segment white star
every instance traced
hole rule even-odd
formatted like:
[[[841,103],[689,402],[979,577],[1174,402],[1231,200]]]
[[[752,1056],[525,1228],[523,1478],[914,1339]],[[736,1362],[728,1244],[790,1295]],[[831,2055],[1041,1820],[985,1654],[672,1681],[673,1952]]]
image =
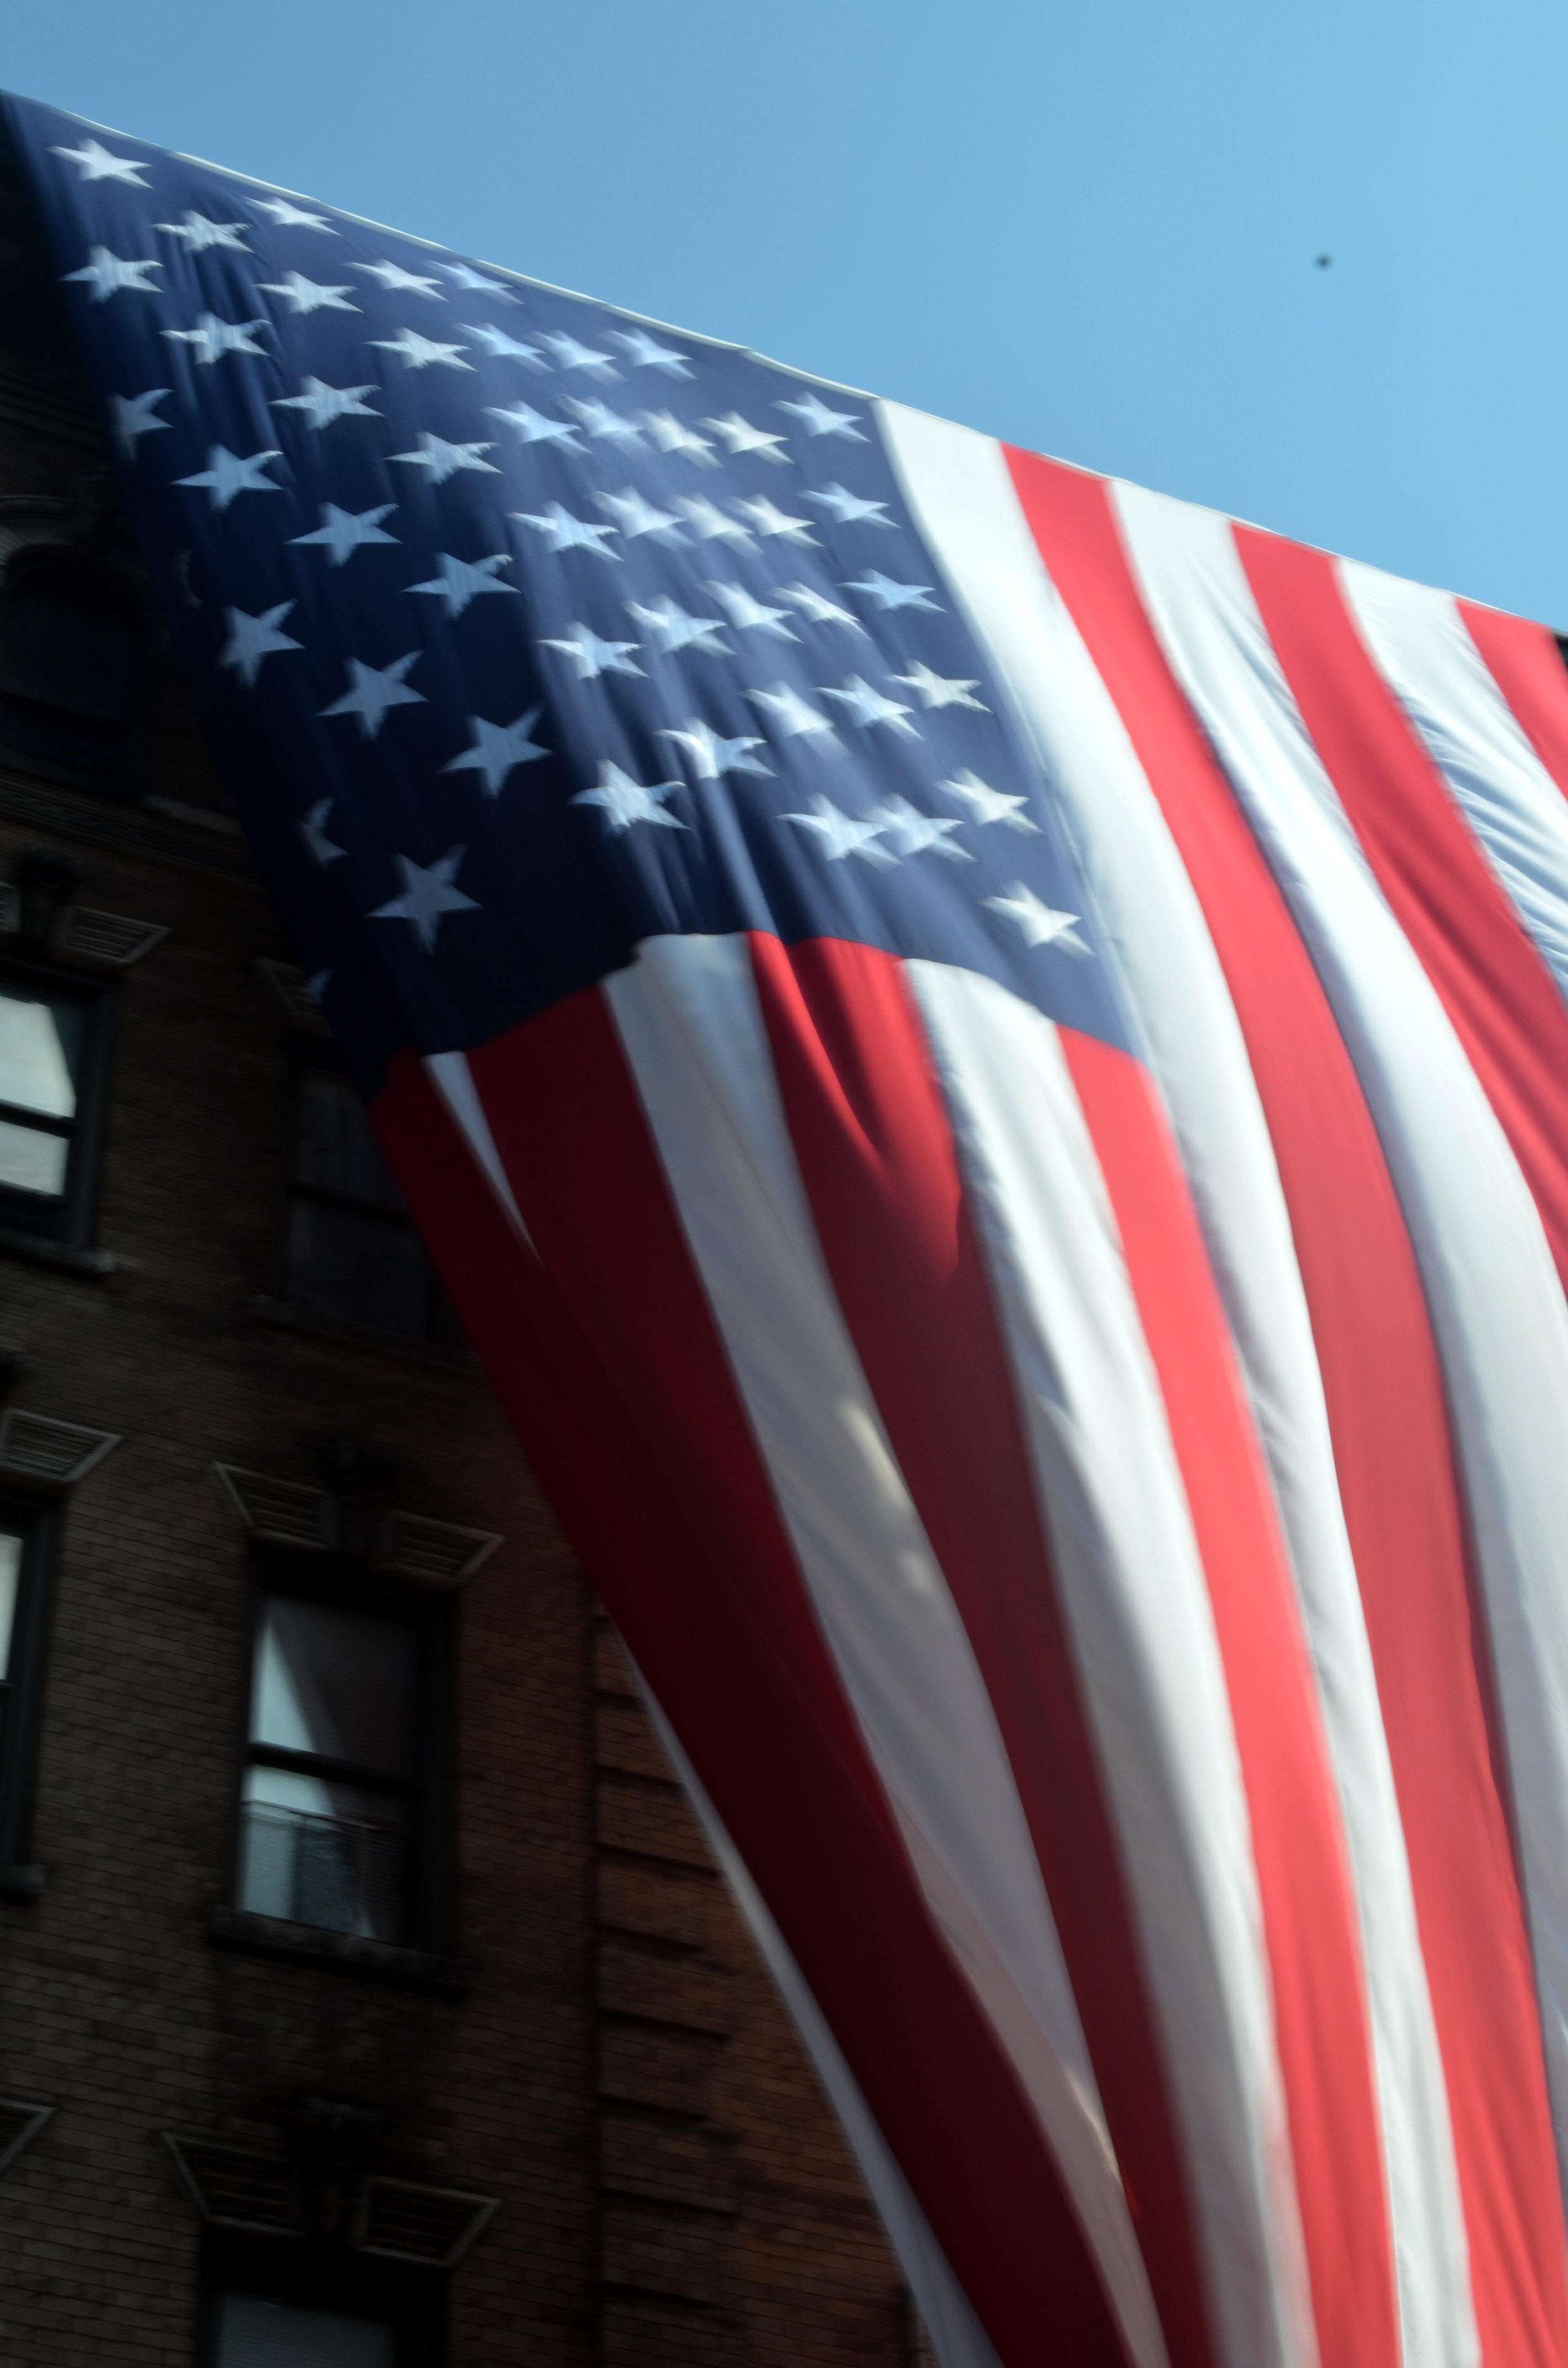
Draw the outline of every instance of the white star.
[[[512,564],[511,553],[495,554],[475,563],[466,563],[444,552],[437,555],[441,575],[436,579],[407,587],[409,591],[446,598],[448,618],[454,619],[461,614],[473,598],[483,594],[510,594],[517,598],[517,587],[495,580],[495,570]]]
[[[437,268],[458,286],[467,291],[486,293],[501,301],[514,302],[518,300],[500,282],[462,263],[437,264]]]
[[[418,294],[428,299],[441,300],[442,294],[437,280],[430,277],[410,272],[392,261],[384,260],[374,264],[351,264],[351,268],[375,279],[382,289],[390,292],[400,291]]]
[[[909,674],[889,677],[912,689],[927,711],[960,706],[983,712],[990,712],[983,702],[971,695],[979,687],[978,679],[946,678],[937,674],[923,662],[916,662]]]
[[[257,284],[261,291],[278,293],[289,302],[295,315],[306,315],[322,308],[358,313],[362,308],[347,301],[351,291],[349,285],[328,285],[315,282],[296,269],[291,269],[281,282]]]
[[[835,484],[816,492],[806,493],[803,497],[828,509],[839,524],[863,523],[892,529],[897,522],[884,516],[886,503],[856,496],[839,484]]]
[[[567,450],[581,453],[587,449],[579,441],[578,431],[568,423],[551,419],[523,401],[508,407],[484,406],[488,414],[510,426],[524,444],[541,442],[557,444]]]
[[[356,550],[372,544],[396,544],[399,540],[381,530],[380,522],[396,507],[395,504],[375,506],[359,514],[350,513],[331,503],[321,504],[322,524],[317,529],[289,539],[291,544],[324,547],[329,554],[329,564],[340,568]]]
[[[736,411],[720,418],[703,418],[699,424],[711,428],[723,438],[732,458],[755,453],[771,461],[788,465],[789,455],[781,448],[784,442],[783,437],[754,427]]]
[[[544,514],[511,513],[513,517],[548,536],[551,550],[557,552],[578,548],[588,550],[602,558],[619,562],[622,555],[604,549],[600,539],[616,531],[613,527],[594,525],[577,518],[556,501]]]
[[[720,620],[693,617],[668,596],[664,596],[652,607],[628,601],[628,611],[655,639],[660,649],[668,655],[691,646],[710,655],[729,655],[733,653],[717,637],[722,627]]]
[[[415,651],[404,655],[383,669],[376,669],[353,657],[347,660],[351,687],[341,698],[318,712],[324,716],[354,714],[358,719],[361,735],[367,739],[375,738],[389,709],[404,704],[425,703],[424,695],[405,686],[404,676],[423,653]]]
[[[898,860],[877,843],[887,824],[876,814],[864,817],[849,816],[819,792],[812,801],[813,812],[808,814],[790,813],[781,817],[813,834],[822,842],[822,850],[827,860],[842,860],[854,854],[881,866],[891,866]]]
[[[230,635],[217,662],[238,672],[246,688],[255,687],[264,657],[271,654],[300,649],[303,645],[277,629],[296,603],[289,599],[254,616],[232,607],[226,609]]]
[[[837,736],[832,723],[818,711],[812,710],[805,700],[791,687],[780,680],[771,689],[749,689],[744,695],[767,710],[776,719],[779,733],[785,737],[824,735],[836,746]]]
[[[472,745],[441,768],[446,772],[470,768],[483,773],[486,795],[497,797],[511,771],[518,766],[545,758],[553,753],[535,743],[529,736],[542,712],[542,706],[536,704],[508,725],[494,724],[478,716],[468,718],[474,736]]]
[[[403,328],[395,339],[369,341],[383,349],[398,353],[410,370],[422,370],[434,364],[471,371],[475,366],[460,358],[465,350],[460,344],[434,341],[409,328]]]
[[[786,611],[762,604],[740,585],[710,581],[706,586],[727,610],[732,626],[738,630],[756,630],[779,640],[796,642],[799,638],[786,620]]]
[[[577,369],[602,381],[617,380],[620,374],[608,355],[585,346],[566,333],[542,333],[540,341],[553,356],[560,370]]]
[[[479,339],[492,358],[517,359],[537,371],[549,369],[535,347],[515,340],[493,324],[464,324],[469,333]]]
[[[849,440],[867,441],[865,435],[853,424],[856,415],[839,414],[830,409],[813,393],[806,393],[798,401],[779,400],[774,406],[798,416],[809,436],[815,438],[824,435],[840,437]]]
[[[609,333],[613,340],[624,348],[633,368],[647,367],[675,378],[690,378],[693,374],[687,357],[672,349],[662,347],[652,336],[642,331]]]
[[[371,912],[369,917],[396,917],[410,921],[426,954],[433,951],[442,918],[448,913],[480,908],[477,901],[455,888],[454,878],[466,854],[466,847],[455,846],[427,869],[400,852],[393,855],[403,882],[403,893]]]
[[[893,795],[884,801],[874,812],[892,838],[901,858],[931,849],[950,860],[969,861],[975,860],[966,849],[949,843],[949,835],[962,825],[956,818],[928,816],[918,810],[901,795]]]
[[[685,541],[674,512],[663,510],[649,503],[640,492],[630,486],[619,494],[599,493],[595,500],[616,518],[619,530],[628,541],[646,535],[665,547],[685,547]]]
[[[929,598],[930,587],[898,582],[889,578],[877,570],[870,570],[866,579],[848,582],[845,587],[863,591],[886,612],[908,608],[918,608],[940,613],[939,605]]]
[[[225,510],[238,495],[247,491],[279,491],[283,489],[262,473],[266,464],[281,454],[276,450],[265,450],[241,458],[221,446],[210,448],[208,470],[176,481],[179,485],[210,490],[212,508]]]
[[[326,218],[320,213],[302,209],[285,199],[253,199],[245,200],[253,210],[268,215],[276,226],[308,229],[334,235],[338,234]]]
[[[702,467],[715,467],[719,465],[713,455],[711,440],[699,435],[667,410],[643,413],[641,417],[663,454],[680,454]]]
[[[686,785],[678,780],[649,785],[640,784],[614,763],[601,759],[599,783],[596,788],[578,793],[569,802],[574,804],[597,805],[605,810],[611,828],[620,834],[640,822],[666,827],[684,829],[687,825],[663,809],[662,800]]]
[[[749,756],[748,751],[767,745],[758,736],[723,737],[704,721],[693,717],[683,729],[661,729],[656,736],[669,738],[687,752],[695,779],[718,780],[730,770],[771,777],[770,769]]]
[[[749,549],[755,541],[750,529],[729,518],[706,497],[682,496],[678,504],[698,541],[719,540],[729,541]]]
[[[50,152],[75,163],[80,169],[83,184],[109,178],[137,188],[151,186],[140,176],[152,168],[149,160],[133,160],[112,154],[95,138],[88,138],[79,150],[54,145]]]
[[[802,583],[778,587],[782,598],[791,601],[813,622],[840,624],[866,638],[866,630],[858,619],[815,589]]]
[[[921,735],[908,720],[910,711],[906,705],[885,698],[858,674],[846,678],[843,688],[819,687],[822,694],[838,702],[846,709],[851,721],[862,730],[883,723],[905,736],[917,738]]]
[[[494,447],[493,439],[456,444],[426,430],[420,435],[418,450],[390,456],[394,462],[423,467],[429,471],[432,484],[441,485],[460,471],[475,471],[500,474],[500,471],[479,456]]]
[[[577,415],[587,433],[595,439],[610,441],[622,450],[640,451],[645,449],[642,432],[630,419],[615,412],[597,398],[584,399],[568,396],[566,400]]]
[[[317,801],[300,820],[299,828],[313,858],[324,868],[347,852],[326,837],[324,825],[334,800],[329,796]]]
[[[251,332],[270,325],[264,318],[240,324],[228,323],[209,312],[199,315],[196,328],[187,331],[164,330],[161,334],[169,340],[188,343],[194,347],[197,366],[210,367],[230,353],[266,358],[267,349],[255,343]]]
[[[616,642],[602,640],[586,626],[574,620],[570,629],[572,638],[546,638],[540,644],[561,651],[574,658],[578,680],[596,679],[607,670],[642,677],[645,672],[625,655],[642,646],[634,642]]]
[[[155,229],[184,241],[193,256],[218,247],[250,254],[244,233],[249,226],[237,222],[218,222],[187,208],[179,223],[160,222],[153,225]]]
[[[344,416],[381,417],[381,414],[359,399],[376,389],[373,384],[337,389],[312,375],[301,381],[301,393],[293,397],[272,399],[272,407],[299,408],[310,414],[309,426],[317,432]]]
[[[967,768],[937,784],[938,788],[960,798],[971,808],[977,825],[998,824],[1022,833],[1039,834],[1040,826],[1023,812],[1028,801],[1023,795],[1000,792],[985,783],[973,771]]]
[[[119,257],[104,245],[92,245],[89,250],[89,264],[77,270],[62,276],[64,281],[90,283],[93,291],[89,301],[95,303],[105,302],[118,292],[130,291],[158,295],[161,291],[150,285],[142,275],[164,268],[155,258],[134,261]]]
[[[172,424],[153,416],[153,407],[170,394],[168,388],[153,388],[133,397],[114,396],[110,398],[115,440],[125,456],[132,456],[137,439],[144,434],[168,428]]]
[[[986,906],[1015,920],[1029,948],[1059,943],[1071,951],[1087,955],[1091,950],[1075,933],[1074,926],[1079,916],[1049,907],[1024,883],[1015,881],[1006,895],[984,898]]]
[[[749,520],[755,530],[767,539],[780,538],[793,543],[816,546],[817,541],[805,519],[791,517],[779,510],[767,496],[735,499],[733,506],[736,512]]]

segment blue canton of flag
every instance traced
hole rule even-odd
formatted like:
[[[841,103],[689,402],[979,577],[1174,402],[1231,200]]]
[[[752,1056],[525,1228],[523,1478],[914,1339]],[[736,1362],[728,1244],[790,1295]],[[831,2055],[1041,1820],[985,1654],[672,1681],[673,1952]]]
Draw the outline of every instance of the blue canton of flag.
[[[79,335],[100,388],[130,507],[215,750],[328,1016],[367,1091],[400,1042],[432,1052],[472,1045],[625,964],[637,943],[660,934],[767,930],[789,943],[828,935],[984,971],[1073,1025],[1122,1040],[1081,885],[993,675],[922,545],[867,403],[732,347],[681,335],[36,107],[12,104]]]

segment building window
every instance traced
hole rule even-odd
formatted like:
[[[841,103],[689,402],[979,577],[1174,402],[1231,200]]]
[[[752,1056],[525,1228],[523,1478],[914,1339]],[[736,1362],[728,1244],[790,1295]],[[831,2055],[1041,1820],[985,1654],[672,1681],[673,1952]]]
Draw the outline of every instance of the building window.
[[[0,595],[0,752],[10,762],[63,776],[107,796],[129,799],[135,791],[137,723],[151,655],[141,600],[115,572],[90,566],[62,549],[21,552],[9,565]]]
[[[0,1504],[0,1866],[15,1866],[24,1855],[34,1735],[45,1634],[50,1519],[46,1511]]]
[[[441,1813],[446,1605],[331,1597],[268,1586],[260,1594],[255,1640],[241,1819],[238,1906],[250,1912],[396,1945],[432,1948],[440,1938]]]
[[[434,2274],[362,2260],[337,2245],[267,2242],[212,2233],[204,2246],[204,2368],[435,2368],[442,2354],[445,2280]]]
[[[105,989],[69,983],[44,970],[12,962],[0,969],[0,1226],[79,1247],[89,1233],[107,1056],[110,1004]]]
[[[300,1065],[285,1247],[285,1296],[290,1304],[331,1321],[408,1342],[451,1349],[463,1346],[462,1333],[371,1128],[363,1105],[346,1075],[315,1060]]]

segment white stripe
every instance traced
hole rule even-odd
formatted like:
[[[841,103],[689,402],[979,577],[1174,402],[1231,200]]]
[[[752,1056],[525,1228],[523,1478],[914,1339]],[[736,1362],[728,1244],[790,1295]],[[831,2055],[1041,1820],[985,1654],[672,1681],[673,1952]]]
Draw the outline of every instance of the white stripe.
[[[504,1210],[528,1248],[537,1254],[537,1247],[523,1218],[494,1139],[466,1055],[459,1051],[426,1056],[424,1064],[456,1125]]]
[[[1116,493],[1124,530],[1155,627],[1228,771],[1314,958],[1369,1099],[1419,1262],[1444,1374],[1477,1549],[1512,1779],[1560,2162],[1568,2138],[1568,1313],[1529,1190],[1428,978],[1381,897],[1299,714],[1256,607],[1226,520],[1124,485]]]
[[[873,2116],[836,2042],[786,1941],[659,1706],[638,1672],[651,1716],[687,1793],[710,1847],[756,1942],[781,1994],[852,2146],[919,2308],[942,2368],[1001,2368],[1001,2363]]]
[[[783,1117],[744,939],[666,937],[643,943],[636,965],[611,977],[604,987],[824,1637],[896,1817],[932,1917],[1011,2060],[1060,2166],[1134,2359],[1145,2368],[1165,2362],[1165,2345],[1122,2190],[1062,1950],[992,1706],[966,1634],[894,1458],[825,1270]]]
[[[1295,1575],[1350,1856],[1366,1966],[1404,2351],[1409,2362],[1468,2368],[1478,2347],[1447,2096],[1420,1944],[1405,1847],[1358,1586],[1346,1531],[1312,1332],[1274,1154],[1235,1011],[1197,894],[1115,706],[1040,559],[1000,449],[991,438],[887,405],[882,419],[926,541],[1009,687],[1082,862],[1165,1097],[1244,1373]]]
[[[1347,606],[1371,656],[1408,715],[1483,850],[1491,869],[1564,994],[1568,996],[1568,803],[1541,764],[1485,665],[1451,596],[1350,561],[1335,562]]]
[[[1051,1022],[998,985],[964,971],[915,962],[907,967],[932,1042],[1011,1363],[1085,1698],[1133,1895],[1187,2162],[1222,2358],[1237,2368],[1313,2362],[1316,2355],[1245,1797],[1207,1586],[1165,1415],[1091,1140]]]

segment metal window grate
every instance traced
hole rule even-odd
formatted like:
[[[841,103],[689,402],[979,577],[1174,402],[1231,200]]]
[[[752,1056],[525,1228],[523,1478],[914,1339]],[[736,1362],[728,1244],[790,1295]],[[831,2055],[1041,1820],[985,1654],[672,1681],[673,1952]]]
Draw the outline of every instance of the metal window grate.
[[[244,1804],[240,1906],[250,1912],[395,1944],[403,1940],[405,1857],[403,1836],[388,1827],[262,1801]]]
[[[4,2175],[25,2148],[53,2116],[56,2109],[51,2106],[31,2104],[17,2100],[0,2099],[0,2176]]]
[[[463,2258],[499,2208],[499,2199],[373,2176],[365,2184],[353,2240],[358,2250],[382,2258],[448,2270]]]
[[[329,1490],[218,1463],[213,1468],[228,1499],[246,1530],[263,1541],[314,1551],[331,1551],[336,1544],[335,1506]]]
[[[388,1569],[429,1585],[444,1587],[460,1584],[471,1578],[502,1543],[500,1535],[394,1510],[389,1517],[382,1549],[382,1562]]]
[[[213,2226],[250,2234],[296,2237],[302,2232],[303,2214],[298,2184],[290,2165],[284,2162],[165,2133],[164,2141],[184,2189],[202,2218]]]
[[[330,1033],[324,1016],[301,971],[293,965],[264,958],[257,966],[269,990],[290,1024],[313,1034],[326,1036]]]
[[[119,1441],[121,1437],[11,1407],[0,1415],[0,1475],[64,1486],[77,1485]]]
[[[73,906],[65,916],[57,941],[58,950],[66,955],[104,967],[125,969],[141,960],[169,935],[167,928],[127,916]]]

